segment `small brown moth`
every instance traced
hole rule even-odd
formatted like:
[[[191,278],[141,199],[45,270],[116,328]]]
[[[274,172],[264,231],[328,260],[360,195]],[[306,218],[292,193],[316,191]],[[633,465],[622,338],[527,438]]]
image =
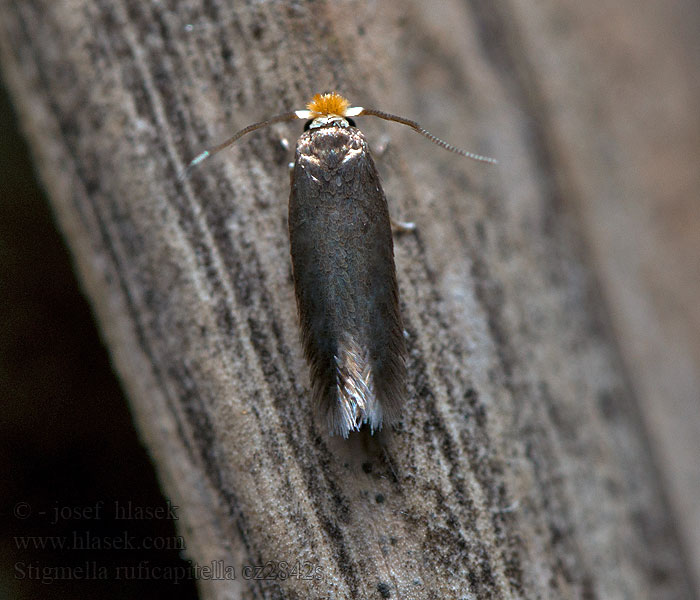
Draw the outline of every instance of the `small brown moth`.
[[[391,225],[386,199],[365,137],[357,127],[351,117],[372,116],[405,124],[447,150],[481,162],[496,163],[493,159],[462,150],[448,144],[420,127],[416,122],[376,110],[349,106],[349,102],[337,92],[314,96],[306,109],[282,114],[244,128],[226,141],[203,152],[190,162],[182,177],[202,161],[232,144],[243,135],[276,122],[303,119],[308,121],[297,143],[292,173],[289,206],[289,230],[294,281],[304,352],[310,367],[314,403],[333,434],[347,435],[367,422],[372,432],[396,421],[406,396],[406,347],[399,305]]]

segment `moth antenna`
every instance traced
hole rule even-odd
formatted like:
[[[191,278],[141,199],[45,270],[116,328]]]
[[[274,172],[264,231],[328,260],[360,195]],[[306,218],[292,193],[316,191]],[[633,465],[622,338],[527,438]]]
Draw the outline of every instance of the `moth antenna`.
[[[421,127],[417,122],[398,116],[374,109],[362,108],[357,116],[375,116],[385,120],[394,121],[408,126],[434,143],[449,151],[470,159],[480,162],[492,164],[499,164],[496,159],[474,153],[461,149],[446,142]]]
[[[289,121],[301,118],[296,112],[288,112],[273,117],[267,120],[251,124],[219,144],[206,149],[194,158],[181,172],[178,177],[178,181],[182,181],[188,177],[194,167],[223,150],[231,145],[243,136],[253,131],[270,125],[278,122]]]

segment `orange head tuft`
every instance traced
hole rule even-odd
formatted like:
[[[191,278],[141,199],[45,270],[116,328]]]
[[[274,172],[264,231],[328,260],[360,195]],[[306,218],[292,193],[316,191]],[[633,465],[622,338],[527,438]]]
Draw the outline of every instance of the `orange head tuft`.
[[[313,117],[327,116],[332,115],[344,117],[350,104],[348,100],[335,92],[331,92],[324,94],[316,94],[313,98],[307,105],[307,109],[311,112]]]

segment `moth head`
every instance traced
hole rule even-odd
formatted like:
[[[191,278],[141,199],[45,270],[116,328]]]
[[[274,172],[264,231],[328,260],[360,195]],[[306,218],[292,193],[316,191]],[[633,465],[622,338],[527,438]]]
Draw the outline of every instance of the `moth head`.
[[[351,117],[364,116],[374,116],[382,119],[396,122],[410,127],[434,143],[449,151],[480,162],[497,163],[495,159],[473,153],[453,146],[443,141],[421,127],[414,121],[378,110],[361,107],[350,107],[348,99],[335,92],[316,94],[307,105],[306,110],[299,110],[281,114],[264,121],[252,124],[239,131],[223,142],[205,150],[195,157],[180,174],[179,179],[183,180],[194,167],[215,154],[228,147],[245,134],[270,125],[274,123],[299,119],[308,121],[304,130],[330,126],[338,126],[343,127],[356,126]]]
[[[320,94],[316,94],[307,105],[306,110],[295,111],[298,118],[307,120],[304,130],[330,126],[338,126],[342,127],[355,126],[355,122],[351,117],[360,115],[364,109],[361,107],[350,107],[350,103],[346,98],[335,92]]]
[[[311,113],[312,118],[335,115],[343,117],[346,116],[346,112],[350,106],[349,102],[346,98],[335,92],[316,94],[306,106],[307,110]]]

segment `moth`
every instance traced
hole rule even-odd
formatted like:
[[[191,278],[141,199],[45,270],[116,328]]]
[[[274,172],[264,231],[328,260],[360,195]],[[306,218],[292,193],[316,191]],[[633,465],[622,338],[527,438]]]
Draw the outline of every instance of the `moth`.
[[[206,159],[228,147],[245,134],[274,123],[298,119],[307,120],[303,133],[297,141],[292,171],[288,221],[294,284],[304,353],[309,366],[313,400],[331,435],[338,434],[344,437],[368,423],[372,433],[397,420],[406,397],[406,349],[394,259],[392,227],[386,200],[367,140],[355,124],[353,117],[373,116],[407,125],[444,149],[481,162],[496,163],[493,159],[456,148],[433,135],[411,120],[373,109],[354,107],[341,95],[333,92],[315,95],[304,110],[288,112],[248,126],[220,144],[207,149],[192,160],[181,176]]]

